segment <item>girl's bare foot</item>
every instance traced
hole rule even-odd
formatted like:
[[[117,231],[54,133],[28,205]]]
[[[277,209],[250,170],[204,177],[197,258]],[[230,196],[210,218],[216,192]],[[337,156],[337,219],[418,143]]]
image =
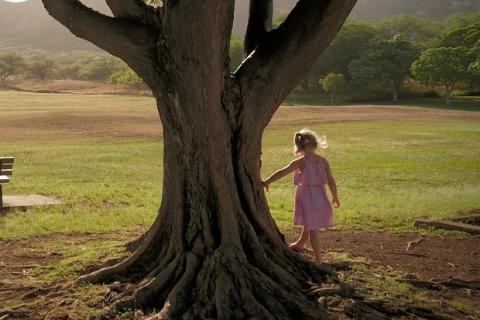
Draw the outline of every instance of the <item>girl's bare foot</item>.
[[[304,250],[304,245],[302,245],[298,243],[294,242],[296,243],[293,243],[289,244],[289,248],[294,251],[299,252],[303,252]]]

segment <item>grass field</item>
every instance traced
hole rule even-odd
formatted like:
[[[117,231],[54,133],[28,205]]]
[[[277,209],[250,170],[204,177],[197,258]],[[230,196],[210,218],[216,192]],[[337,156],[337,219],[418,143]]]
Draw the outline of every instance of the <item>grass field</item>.
[[[372,104],[390,106],[408,106],[417,107],[434,108],[446,110],[478,111],[480,111],[480,97],[476,96],[453,96],[450,105],[446,105],[444,98],[440,97],[412,98],[402,98],[395,102],[390,99],[383,101],[378,101],[374,102]],[[288,99],[285,103],[292,106],[305,104],[306,105],[330,105],[330,97],[327,95],[311,95],[313,96],[305,95],[306,96],[298,95],[290,95]],[[340,95],[336,100],[335,104],[340,105],[344,104],[351,105],[355,105],[351,101],[349,97]]]
[[[0,218],[0,238],[7,239],[27,237],[55,232],[109,232],[130,229],[144,230],[150,225],[157,213],[161,196],[163,151],[160,127],[153,99],[146,97],[136,97],[104,95],[41,94],[0,91],[0,156],[12,155],[16,157],[15,174],[10,184],[5,187],[5,194],[43,194],[60,198],[64,205],[9,212]],[[418,217],[441,218],[480,206],[480,113],[429,109],[376,106],[352,106],[348,107],[281,107],[263,138],[263,177],[292,160],[291,136],[297,130],[307,125],[329,138],[330,148],[323,153],[329,159],[337,181],[342,208],[335,213],[338,228],[382,229],[398,231],[411,230],[413,220]],[[274,216],[284,230],[291,228],[294,188],[290,177],[272,185],[267,196]]]

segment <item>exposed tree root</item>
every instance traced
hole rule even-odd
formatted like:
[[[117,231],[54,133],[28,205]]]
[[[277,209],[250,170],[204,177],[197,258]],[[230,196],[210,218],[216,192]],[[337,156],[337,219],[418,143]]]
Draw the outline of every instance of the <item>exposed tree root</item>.
[[[79,282],[113,283],[103,299],[110,306],[105,312],[105,319],[114,319],[117,312],[129,310],[142,310],[157,312],[155,319],[273,319],[332,319],[332,315],[326,297],[334,296],[335,305],[348,304],[343,313],[355,319],[388,319],[392,317],[411,316],[445,320],[450,318],[417,306],[392,306],[380,301],[367,301],[350,286],[340,281],[332,269],[349,269],[348,264],[319,265],[288,249],[286,245],[251,225],[244,218],[239,218],[240,238],[230,238],[205,240],[205,232],[216,232],[212,229],[204,231],[189,240],[190,246],[186,247],[184,241],[175,241],[184,230],[168,229],[169,237],[162,231],[148,232],[135,252],[129,257],[115,265],[104,268],[79,278]]]
[[[436,313],[429,309],[418,306],[398,306],[389,304],[382,301],[365,301],[355,300],[352,305],[346,308],[346,313],[356,319],[389,319],[395,316],[406,316],[410,317],[415,316],[425,319],[438,320],[454,320],[449,316]]]
[[[139,248],[144,241],[148,231],[144,233],[136,239],[129,242],[125,244],[126,249],[130,252],[133,252]]]
[[[336,295],[340,296],[344,298],[348,298],[363,299],[363,298],[355,292],[354,288],[349,285],[345,283],[340,283],[339,285],[331,286],[326,288],[324,287],[313,287],[306,295],[314,296],[318,298],[323,297]]]
[[[142,281],[131,296],[123,294],[115,304],[115,308],[153,308],[163,301],[164,307],[163,313],[167,313],[172,318],[196,319],[200,318],[243,319],[254,316],[263,319],[329,319],[327,312],[313,300],[309,300],[304,293],[308,283],[297,280],[294,275],[279,266],[271,265],[266,269],[258,266],[254,266],[244,257],[239,257],[234,253],[223,252],[218,250],[204,260],[195,254],[188,254],[184,257],[175,259],[165,268],[160,271],[148,281]]]
[[[443,287],[458,288],[463,288],[475,290],[480,290],[480,281],[469,281],[458,279],[450,279],[446,280],[442,279],[432,279],[431,281],[421,280],[417,279],[415,276],[411,275],[401,277],[397,278],[397,281],[407,283],[417,287],[424,288],[431,290],[442,290]]]
[[[52,293],[57,292],[63,287],[59,285],[56,285],[56,286],[45,288],[35,288],[35,289],[24,294],[21,299],[24,300],[25,300],[37,297],[39,295],[48,294]]]
[[[345,308],[345,313],[354,319],[359,320],[389,320],[385,315],[370,307],[364,303],[356,299],[352,304]]]
[[[113,283],[104,298],[111,306],[105,311],[104,319],[114,319],[117,312],[129,310],[160,310],[149,319],[247,319],[251,318],[264,319],[330,319],[334,318],[328,310],[340,304],[347,305],[344,309],[345,314],[355,319],[381,320],[399,317],[417,317],[425,319],[452,320],[450,317],[419,306],[406,305],[402,306],[392,305],[382,301],[368,301],[358,294],[353,287],[339,281],[327,266],[318,266],[308,261],[304,261],[296,254],[289,251],[270,252],[267,240],[264,250],[257,251],[252,249],[247,256],[242,250],[220,247],[206,255],[199,246],[195,246],[190,252],[172,257],[161,263],[162,268],[155,267],[151,269],[148,276],[133,284],[118,281]],[[295,273],[300,267],[311,273],[309,278],[304,277],[308,273]],[[335,297],[333,304],[326,303],[325,297]],[[160,304],[163,308],[157,309]]]
[[[424,240],[423,236],[422,236],[416,240],[409,241],[406,248],[406,251],[409,251],[415,247]]]
[[[21,318],[25,317],[25,319],[28,315],[28,312],[23,310],[2,310],[4,311],[0,311],[0,319],[6,319],[10,317],[14,317]]]
[[[208,318],[231,319],[246,319],[250,317],[265,319],[330,319],[329,315],[313,296],[304,294],[310,289],[312,283],[320,283],[328,280],[334,283],[338,282],[334,272],[329,267],[317,265],[281,246],[281,250],[274,250],[275,243],[267,238],[260,240],[255,235],[248,241],[242,242],[245,247],[221,246],[210,252],[205,247],[199,238],[191,249],[183,254],[174,243],[167,242],[155,249],[163,252],[150,265],[140,265],[140,256],[132,263],[132,256],[114,266],[107,267],[79,278],[79,282],[107,282],[116,281],[104,298],[106,302],[113,303],[110,310],[141,309],[151,309],[163,305],[162,313],[173,319],[197,319]],[[153,248],[142,248],[145,242],[134,254],[141,250],[146,254]],[[132,282],[130,286],[121,283],[126,282]],[[346,290],[334,291],[338,294]],[[138,272],[143,267],[143,274]]]

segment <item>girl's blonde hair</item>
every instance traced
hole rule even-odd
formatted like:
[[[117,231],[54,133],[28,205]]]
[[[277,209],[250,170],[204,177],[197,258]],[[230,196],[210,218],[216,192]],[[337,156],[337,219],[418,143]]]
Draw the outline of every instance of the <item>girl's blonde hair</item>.
[[[312,130],[308,128],[305,128],[295,133],[294,138],[294,154],[298,156],[299,153],[306,150],[307,149],[317,149],[319,145],[319,142],[323,140],[322,139],[317,133]]]

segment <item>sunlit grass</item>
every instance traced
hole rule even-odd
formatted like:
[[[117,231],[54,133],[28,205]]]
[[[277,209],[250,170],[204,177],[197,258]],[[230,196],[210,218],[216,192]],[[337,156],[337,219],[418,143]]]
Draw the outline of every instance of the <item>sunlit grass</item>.
[[[478,124],[450,122],[429,123],[360,122],[356,123],[327,124],[311,128],[328,135],[330,146],[323,154],[328,158],[337,181],[342,208],[336,211],[335,217],[339,228],[367,228],[406,229],[410,228],[415,218],[423,217],[438,218],[454,214],[461,210],[480,206],[480,141],[478,137],[480,130]],[[267,133],[264,144],[264,176],[286,164],[293,157],[289,143],[294,128]],[[294,187],[291,180],[287,178],[270,188],[268,196],[271,208],[276,218],[286,226],[290,223],[293,206],[293,197]]]
[[[14,170],[15,174],[10,184],[4,187],[6,194],[40,194],[57,197],[63,201],[64,205],[32,208],[24,212],[13,210],[0,219],[0,237],[19,237],[56,232],[109,232],[121,229],[150,224],[157,213],[160,202],[162,174],[162,144],[148,141],[134,141],[62,140],[45,142],[21,142],[5,145],[0,143],[0,148],[3,154],[14,154],[16,158]]]

